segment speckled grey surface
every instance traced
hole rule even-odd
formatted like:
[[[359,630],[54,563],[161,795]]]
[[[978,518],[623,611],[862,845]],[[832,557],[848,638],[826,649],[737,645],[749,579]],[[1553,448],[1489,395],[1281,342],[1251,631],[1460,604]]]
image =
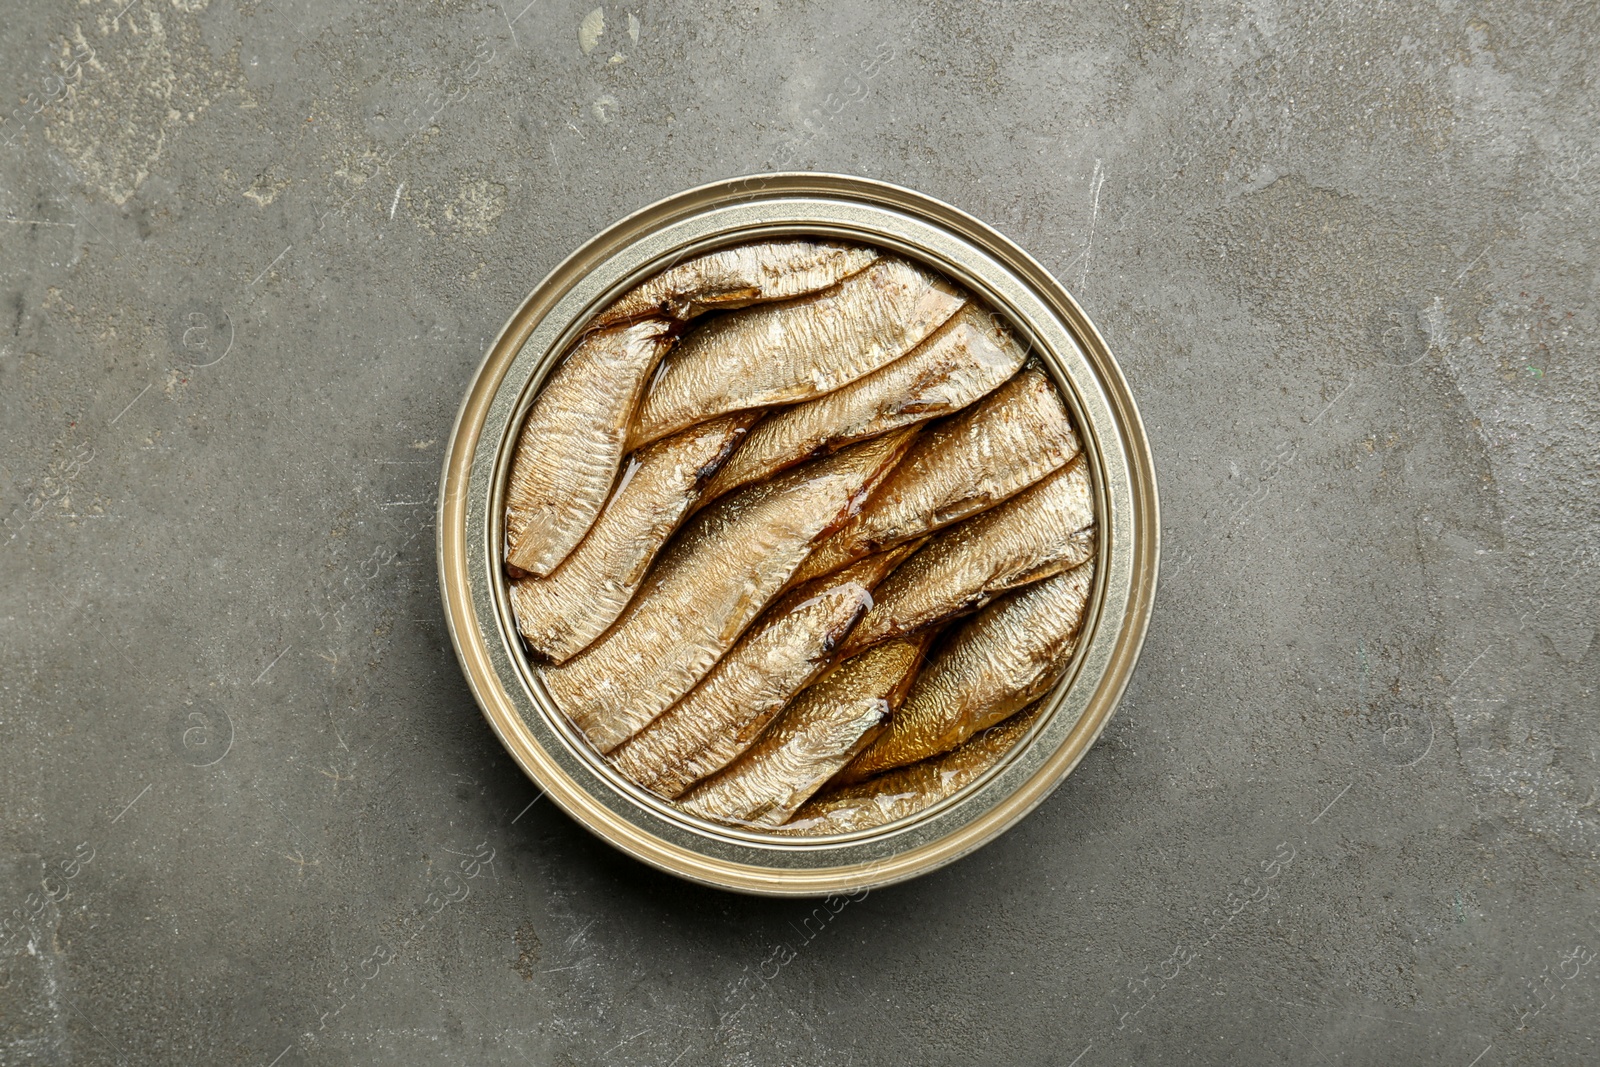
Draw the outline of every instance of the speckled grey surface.
[[[1600,13],[1585,3],[881,4],[533,4],[29,0],[0,23],[0,761],[0,1062],[7,1064],[593,1063],[620,1064],[1499,1064],[1600,1062],[1597,656],[1596,211],[1600,179]],[[918,187],[999,225],[1067,281],[1109,337],[1143,406],[1161,478],[1165,556],[1157,614],[1133,685],[1101,744],[1049,802],[1005,838],[943,872],[826,909],[705,892],[632,864],[543,803],[489,734],[462,682],[441,622],[433,560],[433,499],[442,443],[488,339],[547,268],[619,215],[692,184],[776,165],[852,172]]]

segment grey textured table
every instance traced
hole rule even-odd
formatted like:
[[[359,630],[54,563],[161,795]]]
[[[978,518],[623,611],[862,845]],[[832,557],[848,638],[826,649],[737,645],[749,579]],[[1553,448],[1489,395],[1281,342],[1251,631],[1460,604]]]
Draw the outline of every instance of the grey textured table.
[[[1595,567],[1597,536],[1596,192],[1600,181],[1600,14],[1588,3],[882,4],[532,4],[42,0],[7,4],[0,35],[0,767],[0,1061],[6,1064],[593,1063],[622,1064],[1498,1064],[1600,1062]],[[541,802],[474,709],[443,631],[434,567],[433,500],[443,440],[486,343],[532,284],[572,248],[618,216],[690,184],[775,166],[859,173],[920,188],[997,224],[1067,282],[1108,335],[1143,406],[1161,477],[1165,558],[1154,626],[1128,696],[1097,749],[1041,810],[981,853],[919,881],[825,908],[706,892],[635,865]]]

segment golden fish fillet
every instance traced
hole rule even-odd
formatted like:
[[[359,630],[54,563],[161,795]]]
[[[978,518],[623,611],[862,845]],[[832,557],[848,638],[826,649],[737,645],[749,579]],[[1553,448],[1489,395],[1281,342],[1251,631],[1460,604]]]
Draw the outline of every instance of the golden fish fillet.
[[[612,752],[612,764],[628,778],[666,798],[676,798],[694,782],[721,769],[752,745],[783,706],[822,670],[839,641],[858,620],[872,597],[860,583],[844,582],[806,599],[787,599],[753,627],[689,694]]]
[[[740,443],[759,412],[741,412],[704,423],[638,451],[626,460],[616,488],[586,537],[565,561],[546,578],[528,577],[511,582],[511,600],[518,627],[530,647],[556,663],[564,662],[599,637],[623,611],[640,585],[652,560],[701,495],[703,488]]]
[[[654,319],[587,334],[567,353],[544,384],[528,414],[517,445],[506,495],[506,539],[508,563],[521,571],[542,576],[554,570],[581,541],[609,495],[617,473],[629,427],[647,379],[672,341],[668,322]]]
[[[854,519],[815,551],[796,577],[798,581],[832,571],[867,552],[936,530],[995,505],[1068,463],[1082,449],[1062,399],[1048,373],[1031,361],[1018,375],[974,405],[928,428],[894,473]]]
[[[834,789],[804,804],[789,822],[775,828],[778,833],[811,836],[841,834],[867,829],[913,815],[950,796],[979,779],[1027,733],[1037,719],[1041,704],[1035,706],[979,733],[951,752],[891,771],[867,781]]]
[[[978,731],[1005,719],[1052,688],[1068,667],[1093,581],[1093,562],[1006,595],[964,624],[935,653],[885,732],[842,771],[838,781],[846,784],[951,750]]]
[[[727,411],[801,401],[828,393],[902,356],[950,318],[965,299],[947,280],[899,258],[884,258],[830,289],[796,299],[749,308],[708,321],[686,335],[672,357],[664,361],[640,407],[629,439],[634,448]]]
[[[608,632],[568,662],[542,670],[543,682],[562,710],[601,752],[609,752],[674,703],[700,681],[804,560],[815,540],[844,521],[900,458],[916,431],[910,428],[847,449],[725,498],[693,518],[654,562],[638,593]]]
[[[893,573],[875,595],[875,603],[841,650],[841,655],[849,655],[892,637],[920,630],[983,607],[1002,592],[1076,567],[1088,560],[1095,547],[1092,491],[1086,465],[1081,454],[1077,460],[1002,504],[940,532]]]
[[[970,303],[913,352],[833,392],[773,414],[763,421],[706,490],[706,501],[806,459],[889,430],[955,412],[998,387],[1019,369],[1026,354],[1010,332],[998,327],[984,308]]]
[[[782,239],[743,244],[693,257],[655,274],[613,302],[594,321],[595,328],[652,315],[683,321],[712,309],[741,307],[758,302],[788,299],[826,288],[868,267],[879,254],[871,249],[832,242],[803,239]]]
[[[857,581],[871,591],[903,561],[925,543],[926,539],[918,539],[862,558],[832,573],[801,581],[790,581],[778,593],[785,597],[797,594],[804,596],[823,590],[843,580]]]
[[[884,721],[903,700],[921,662],[929,634],[885,643],[835,666],[792,699],[772,725],[749,750],[715,776],[702,781],[680,799],[680,808],[704,818],[733,824],[772,827],[783,823],[815,792],[876,737]]]

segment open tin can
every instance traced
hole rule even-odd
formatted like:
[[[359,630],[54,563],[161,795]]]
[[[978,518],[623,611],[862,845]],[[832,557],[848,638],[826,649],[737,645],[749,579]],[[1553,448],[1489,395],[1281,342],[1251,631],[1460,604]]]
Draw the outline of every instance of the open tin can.
[[[1036,807],[1074,768],[1105,727],[1137,661],[1152,607],[1160,549],[1157,494],[1147,438],[1125,381],[1102,336],[1062,285],[1022,250],[988,226],[951,206],[907,189],[854,177],[804,173],[762,175],[725,181],[674,195],[613,224],[576,251],[536,286],[496,338],[467,393],[446,453],[439,495],[438,560],[445,615],[465,676],[493,730],[524,771],[569,815],[620,850],[663,870],[710,886],[770,896],[818,896],[885,886],[936,869],[991,840]],[[1046,699],[1029,733],[977,782],[911,817],[860,832],[824,837],[782,836],[700,820],[625,779],[581,737],[552,700],[518,636],[504,572],[504,499],[517,433],[544,379],[599,309],[641,280],[682,259],[731,244],[780,236],[837,238],[888,249],[941,271],[1003,314],[1056,381],[1082,438],[1099,523],[1095,583],[1071,668]]]

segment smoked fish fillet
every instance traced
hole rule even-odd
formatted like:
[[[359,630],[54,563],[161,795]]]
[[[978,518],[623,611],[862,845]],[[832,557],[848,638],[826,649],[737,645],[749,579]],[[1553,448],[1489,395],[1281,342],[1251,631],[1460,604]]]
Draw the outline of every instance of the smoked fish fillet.
[[[1083,455],[1002,504],[939,532],[873,593],[876,601],[840,651],[847,656],[891,637],[931,627],[958,615],[980,609],[1000,593],[1076,567],[1088,560],[1095,547],[1092,489]]]
[[[524,422],[514,456],[506,496],[506,560],[518,570],[540,576],[548,575],[569,555],[589,529],[611,491],[623,455],[626,438],[647,379],[673,341],[668,321],[651,319],[587,334],[565,355],[543,385]]]
[[[906,354],[956,313],[966,298],[946,280],[899,257],[884,257],[837,285],[808,296],[734,311],[703,323],[685,335],[672,356],[664,361],[640,406],[628,442],[632,449],[704,420],[734,410],[803,401],[833,391]]]
[[[869,266],[880,254],[868,248],[829,241],[802,239],[781,239],[747,243],[698,255],[658,272],[613,302],[592,323],[596,328],[653,315],[683,321],[710,310],[741,307],[760,302],[789,299],[832,286]]]
[[[516,579],[510,583],[512,607],[521,633],[531,648],[559,665],[597,639],[623,611],[641,584],[650,563],[702,494],[705,485],[737,447],[760,412],[740,412],[701,424],[642,449],[625,460],[618,484],[586,537],[558,568],[548,576]]]
[[[827,573],[866,553],[944,527],[1001,502],[1068,463],[1082,449],[1056,385],[1040,365],[1030,362],[1018,375],[971,407],[929,427],[895,472],[855,518],[816,550],[796,577],[797,581]]]
[[[694,782],[721,769],[752,745],[789,699],[821,671],[838,642],[863,613],[872,596],[862,584],[847,581],[799,601],[789,598],[749,631],[690,693],[611,753],[613,765],[628,778],[666,798],[676,798]]]
[[[875,737],[890,714],[901,704],[920,665],[931,632],[880,644],[864,653],[837,664],[793,698],[754,746],[716,775],[701,782],[680,798],[680,808],[702,817],[731,824],[770,827],[781,824]]]
[[[789,821],[774,830],[785,835],[825,836],[868,829],[913,815],[973,783],[998,762],[1034,725],[1041,705],[1036,705],[979,733],[951,752],[893,770],[864,782],[827,791],[802,806]]]
[[[837,779],[842,785],[860,781],[889,769],[922,760],[953,749],[975,733],[1005,719],[1049,691],[1067,670],[1092,586],[1094,567],[1092,562],[1006,595],[966,622],[934,654],[884,733],[845,768]]]
[[[773,413],[755,428],[732,461],[720,471],[706,490],[706,501],[799,462],[889,430],[949,414],[979,399],[1013,376],[1025,359],[1024,349],[1008,331],[998,328],[988,312],[970,302],[940,329],[909,354],[833,392]]]
[[[917,430],[911,427],[849,448],[729,496],[697,514],[656,559],[637,594],[612,627],[599,640],[563,664],[542,669],[543,682],[560,708],[601,752],[609,752],[662,713],[698,683],[795,572],[817,539],[847,519],[901,457]]]

